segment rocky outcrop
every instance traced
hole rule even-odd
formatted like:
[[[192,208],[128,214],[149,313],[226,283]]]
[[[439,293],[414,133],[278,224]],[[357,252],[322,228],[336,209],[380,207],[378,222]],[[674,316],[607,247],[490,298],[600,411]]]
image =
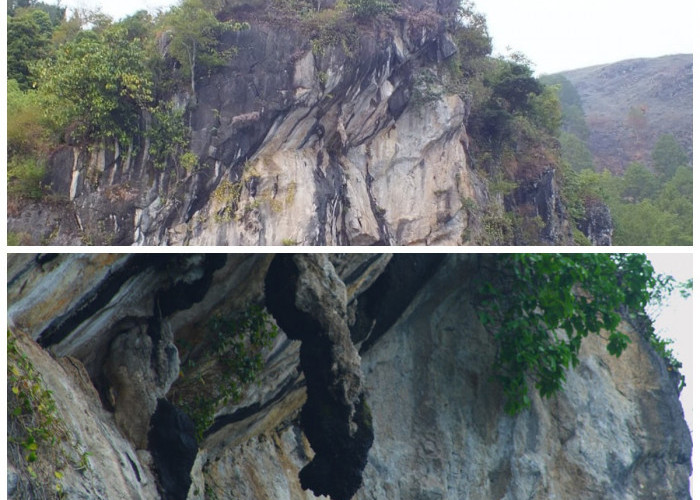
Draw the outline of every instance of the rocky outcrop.
[[[459,245],[488,241],[480,219],[504,204],[469,160],[468,118],[471,103],[449,92],[438,75],[457,49],[446,26],[457,5],[453,2],[408,2],[391,19],[377,25],[359,24],[345,43],[314,44],[295,26],[280,26],[263,15],[253,16],[249,30],[227,34],[226,42],[239,49],[224,68],[197,82],[196,107],[187,106],[195,97],[184,94],[172,97],[176,107],[188,110],[192,151],[200,161],[192,172],[174,165],[158,170],[150,162],[146,138],[126,146],[102,143],[87,150],[67,145],[52,154],[47,181],[56,199],[65,200],[67,215],[47,226],[33,213],[44,205],[30,205],[10,213],[9,230],[32,240],[57,244],[164,245]],[[535,199],[522,199],[523,204],[544,219],[547,229],[537,228],[532,235],[541,244],[571,244],[571,232],[557,232],[567,217],[560,207],[542,214]],[[550,209],[562,203],[555,185],[552,202],[540,208]]]
[[[601,202],[596,200],[588,200],[586,205],[585,218],[577,224],[580,231],[588,238],[592,245],[603,246],[612,246],[613,224],[612,217],[608,206]]]
[[[689,498],[691,442],[673,376],[642,335],[630,326],[623,327],[632,342],[619,359],[609,356],[603,341],[594,336],[584,339],[578,368],[569,371],[563,391],[545,401],[533,393],[531,408],[514,417],[505,414],[502,391],[493,378],[494,341],[475,314],[473,296],[488,268],[488,255],[345,255],[321,256],[211,255],[19,255],[11,255],[8,264],[8,319],[22,350],[52,392],[68,434],[80,440],[79,452],[89,451],[90,469],[63,468],[61,481],[70,498],[254,498],[313,499],[311,489],[331,493],[332,498],[349,498],[362,477],[354,499],[445,498]],[[217,398],[212,386],[228,376],[216,364],[219,354],[211,318],[266,302],[283,330],[262,352],[262,368],[255,382],[239,384],[240,398]],[[125,382],[105,375],[115,363],[116,346],[125,346],[135,387],[170,380],[167,359],[179,363],[180,375],[164,392],[152,411],[140,398],[109,398]],[[22,454],[9,449],[8,485],[13,499],[31,482]],[[134,411],[134,423],[150,414],[146,448],[141,448],[140,435],[114,417]],[[211,421],[198,418],[199,400],[213,401]],[[192,418],[210,423],[196,443]],[[323,484],[326,466],[335,467],[332,484]],[[159,358],[169,345],[176,345],[179,356]],[[370,429],[374,443],[360,435]],[[139,354],[150,344],[150,357]]]
[[[360,487],[369,449],[373,441],[372,415],[367,406],[359,355],[352,342],[346,316],[347,300],[346,290],[329,259],[322,254],[279,256],[272,263],[266,279],[266,304],[278,323],[290,338],[301,340],[300,362],[306,381],[307,399],[301,410],[300,423],[315,453],[314,459],[299,472],[301,488],[312,490],[317,495],[327,495],[336,500],[350,500]]]

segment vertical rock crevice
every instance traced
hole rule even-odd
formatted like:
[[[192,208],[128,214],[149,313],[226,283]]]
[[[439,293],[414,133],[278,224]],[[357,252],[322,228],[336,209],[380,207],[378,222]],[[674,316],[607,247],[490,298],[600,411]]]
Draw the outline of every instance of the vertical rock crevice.
[[[314,459],[299,472],[302,488],[311,490],[317,495],[328,495],[334,500],[350,500],[362,484],[362,475],[374,437],[371,413],[367,404],[359,355],[352,342],[346,320],[347,296],[345,286],[326,255],[280,255],[273,260],[265,280],[267,307],[289,338],[301,340],[300,359],[307,385],[307,400],[301,410],[301,425],[315,453]]]

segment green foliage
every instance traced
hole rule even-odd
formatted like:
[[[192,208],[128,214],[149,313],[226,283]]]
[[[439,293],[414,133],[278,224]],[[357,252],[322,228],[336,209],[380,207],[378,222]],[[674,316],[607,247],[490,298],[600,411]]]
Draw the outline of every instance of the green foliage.
[[[215,222],[229,222],[233,219],[233,215],[237,207],[242,192],[243,186],[243,182],[233,182],[227,179],[223,179],[219,184],[212,194],[212,198],[218,203],[223,204],[223,208],[215,214],[214,218]]]
[[[362,19],[370,19],[383,14],[388,14],[392,12],[396,9],[396,5],[393,2],[384,0],[348,0],[348,5],[354,17]]]
[[[195,169],[199,163],[199,159],[192,151],[187,151],[180,156],[179,161],[180,165],[188,172],[190,172]]]
[[[631,164],[622,177],[613,176],[609,171],[598,173],[588,169],[578,172],[569,169],[564,171],[563,189],[567,204],[575,220],[581,220],[585,215],[585,206],[594,199],[604,202],[610,209],[614,227],[613,238],[613,245],[692,245],[693,198],[692,193],[693,186],[692,171],[689,167],[679,167],[673,177],[664,182],[641,164]]]
[[[43,112],[36,92],[31,90],[22,91],[17,81],[9,80],[7,87],[7,153],[8,157],[7,170],[7,188],[9,197],[37,199],[41,198],[43,194],[43,188],[41,184],[45,171],[45,159],[48,154],[50,146],[50,134],[43,122]]]
[[[634,162],[628,166],[623,176],[622,183],[622,189],[621,194],[623,198],[635,203],[653,197],[658,188],[658,179],[645,167],[639,163]]]
[[[53,30],[53,26],[49,14],[41,10],[33,8],[17,9],[14,16],[7,17],[7,77],[17,81],[21,89],[25,90],[30,87],[29,65],[41,59],[47,55]]]
[[[635,204],[621,203],[611,207],[615,229],[613,241],[615,245],[692,245],[692,227],[688,224],[675,215],[660,209],[653,201],[647,199]]]
[[[549,75],[541,78],[542,83],[553,86],[557,88],[562,111],[562,125],[561,130],[563,134],[568,134],[576,137],[584,143],[588,140],[590,133],[586,122],[581,100],[577,90],[569,80],[562,75]]]
[[[529,117],[532,122],[540,129],[551,135],[555,136],[559,133],[562,121],[562,114],[556,88],[551,86],[543,86],[540,93],[534,92],[530,95],[529,102],[530,110]]]
[[[655,290],[668,284],[656,274],[645,256],[636,254],[503,254],[496,257],[497,272],[488,274],[499,278],[490,278],[481,289],[479,297],[479,319],[494,334],[498,345],[496,364],[497,376],[506,393],[506,412],[513,414],[529,406],[528,381],[532,381],[542,397],[549,397],[562,387],[567,369],[578,364],[578,354],[583,338],[592,333],[603,336],[608,341],[607,348],[610,354],[619,357],[631,339],[618,330],[623,309],[631,316],[643,315],[645,307],[654,296]]]
[[[7,147],[9,156],[29,156],[36,153],[45,154],[49,140],[49,132],[43,123],[43,111],[36,91],[22,91],[18,82],[10,79],[7,83]]]
[[[223,404],[234,403],[240,399],[242,386],[253,382],[264,366],[263,350],[270,348],[279,331],[271,316],[260,306],[250,305],[246,310],[238,314],[213,316],[208,325],[213,339],[211,347],[214,353],[217,377],[207,388],[212,390],[199,391],[191,404],[185,405],[185,410],[194,421],[198,440],[202,439],[205,431],[213,424],[215,411]]]
[[[472,66],[472,61],[485,57],[491,54],[492,50],[492,41],[489,34],[485,16],[474,9],[474,4],[472,1],[462,2],[458,15],[460,22],[455,30],[455,41],[459,48],[459,57],[462,63],[461,66],[468,76],[474,76],[478,71],[478,66]]]
[[[44,188],[42,183],[45,173],[45,166],[39,159],[29,156],[16,156],[8,160],[7,169],[7,182],[8,196],[29,199],[41,199],[44,193]]]
[[[130,40],[126,38],[126,27],[111,24],[100,31],[83,31],[73,40],[58,48],[53,58],[40,61],[34,69],[47,118],[57,130],[65,130],[69,125],[74,128],[74,139],[92,141],[104,138],[116,138],[124,144],[138,132],[141,113],[151,102],[152,84],[149,73],[144,65],[145,55],[140,39]]]
[[[164,169],[169,162],[177,163],[184,154],[184,149],[189,145],[190,131],[184,121],[184,111],[174,109],[171,105],[162,103],[151,111],[153,120],[147,132],[147,136],[150,140],[149,153],[154,165],[158,169]],[[192,162],[190,157],[187,161]]]
[[[658,140],[652,153],[653,166],[655,170],[662,178],[667,179],[672,177],[678,167],[690,165],[688,157],[683,149],[673,136],[669,134],[664,134]]]
[[[336,47],[341,47],[346,55],[351,56],[355,53],[360,39],[357,22],[352,19],[352,12],[346,0],[339,0],[330,8],[316,11],[302,8],[302,13],[297,15],[311,41],[312,52],[317,56],[322,56],[326,50]]]
[[[236,31],[249,28],[247,23],[227,22],[220,22],[211,10],[205,6],[202,0],[184,0],[180,5],[171,9],[165,16],[164,23],[170,30],[171,39],[168,50],[170,55],[178,61],[185,77],[189,77],[192,93],[196,94],[195,81],[198,73],[208,71],[212,68],[225,64],[226,60],[235,52],[235,48],[224,48],[221,42],[221,34],[227,31]]]
[[[574,134],[562,131],[560,135],[560,142],[562,158],[568,164],[576,171],[581,171],[587,169],[594,170],[593,157],[587,144]]]
[[[65,425],[58,412],[52,392],[46,389],[43,379],[19,344],[13,332],[7,331],[7,349],[8,455],[13,456],[19,455],[24,467],[23,475],[28,476],[33,488],[38,492],[52,485],[54,492],[60,494],[63,490],[60,481],[63,475],[58,469],[67,464],[67,459],[60,445],[69,438]]]
[[[489,90],[489,96],[480,107],[473,108],[470,116],[472,132],[479,143],[490,148],[497,154],[510,142],[514,142],[514,135],[518,128],[523,131],[523,121],[517,122],[515,118],[524,118],[536,128],[545,127],[546,130],[557,127],[560,117],[554,92],[550,91],[542,97],[545,87],[533,77],[531,68],[524,63],[503,59],[496,59],[484,74],[482,81]]]

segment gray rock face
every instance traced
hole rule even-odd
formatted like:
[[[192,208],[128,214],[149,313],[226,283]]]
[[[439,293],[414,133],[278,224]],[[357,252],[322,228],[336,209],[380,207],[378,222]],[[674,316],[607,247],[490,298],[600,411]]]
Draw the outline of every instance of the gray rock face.
[[[599,202],[591,202],[586,208],[586,217],[579,225],[579,229],[588,237],[592,245],[603,246],[608,246],[612,245],[613,223],[609,207]]]
[[[177,379],[180,365],[176,348],[172,343],[172,339],[159,339],[155,347],[145,328],[137,328],[116,337],[111,344],[109,353],[105,362],[104,372],[110,387],[110,395],[113,399],[116,423],[122,431],[135,445],[138,449],[145,449],[147,445],[147,437],[151,417],[155,411],[157,400],[164,397],[173,382]]]
[[[506,416],[502,391],[491,375],[496,343],[476,317],[472,299],[477,267],[488,257],[409,255],[338,255],[296,258],[317,283],[310,288],[292,286],[300,301],[294,306],[338,328],[346,342],[351,335],[362,357],[349,364],[363,371],[347,381],[364,379],[364,385],[339,386],[336,396],[364,393],[372,415],[374,439],[355,499],[608,498],[689,498],[691,442],[671,373],[642,336],[630,326],[623,327],[632,342],[619,359],[610,356],[600,338],[586,337],[580,353],[580,366],[568,372],[564,390],[546,401],[532,393],[532,408],[514,417]],[[21,345],[53,394],[69,431],[90,455],[91,471],[66,470],[63,483],[71,498],[167,498],[150,450],[137,450],[143,415],[151,413],[137,394],[146,387],[159,387],[173,406],[192,410],[191,392],[207,397],[211,383],[227,374],[212,371],[216,354],[207,324],[208,318],[223,311],[244,310],[251,301],[261,303],[272,257],[259,255],[201,256],[160,256],[156,261],[139,261],[136,256],[77,255],[45,256],[10,255],[8,266],[9,327],[26,332]],[[316,455],[313,433],[301,410],[315,389],[334,387],[320,371],[300,370],[300,342],[280,334],[263,354],[264,366],[257,383],[240,386],[241,400],[217,402],[211,425],[200,442],[190,473],[191,484],[186,480],[170,482],[177,498],[275,498],[309,500],[314,497],[297,475]],[[190,428],[185,419],[160,417],[150,420],[152,433],[167,437]],[[26,478],[20,456],[11,455],[8,487],[21,492]],[[111,406],[108,396],[132,381],[133,403]],[[154,320],[173,334],[155,340],[138,328]],[[98,289],[103,299],[81,318],[74,309]],[[159,363],[158,341],[166,355],[171,337],[180,355]],[[128,365],[133,377],[105,378],[103,374]],[[143,407],[131,421],[118,411],[139,404]],[[183,375],[167,388],[177,359]],[[172,471],[190,467],[192,456],[166,469]],[[50,317],[67,318],[59,329]],[[101,288],[119,277],[120,286]],[[44,339],[44,349],[27,337]],[[49,329],[66,335],[42,336]],[[118,269],[130,270],[120,279]],[[274,283],[285,286],[279,274]]]
[[[409,312],[362,357],[374,416],[376,438],[365,474],[365,486],[357,499],[444,498],[458,499],[471,498],[689,498],[688,486],[690,439],[671,380],[649,347],[631,328],[624,331],[633,338],[633,345],[617,360],[610,356],[601,340],[591,337],[585,339],[579,368],[569,371],[563,392],[546,402],[535,396],[532,408],[514,418],[504,415],[499,387],[490,380],[491,363],[495,353],[495,344],[476,318],[469,296],[477,284],[469,281],[471,264],[453,258],[416,298]],[[654,458],[664,457],[656,464],[663,472],[644,465]],[[670,406],[656,403],[665,397],[674,400]]]

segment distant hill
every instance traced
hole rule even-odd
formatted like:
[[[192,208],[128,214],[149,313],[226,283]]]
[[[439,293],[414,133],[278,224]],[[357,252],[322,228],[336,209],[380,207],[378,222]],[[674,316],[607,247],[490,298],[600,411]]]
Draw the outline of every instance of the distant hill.
[[[657,140],[663,134],[672,134],[692,159],[692,78],[693,62],[692,55],[683,54],[647,59],[635,59],[559,73],[571,82],[579,94],[590,134],[588,144],[598,170],[607,169],[620,174],[630,162],[635,161],[651,164],[650,157]]]

